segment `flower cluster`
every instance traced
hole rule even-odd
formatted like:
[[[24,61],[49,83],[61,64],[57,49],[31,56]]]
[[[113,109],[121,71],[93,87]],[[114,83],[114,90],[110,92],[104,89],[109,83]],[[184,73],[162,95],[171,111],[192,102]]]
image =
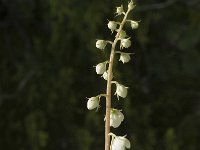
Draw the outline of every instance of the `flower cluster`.
[[[131,47],[132,44],[130,39],[132,39],[126,33],[126,32],[123,28],[125,24],[125,23],[129,23],[131,28],[133,29],[137,29],[139,25],[137,21],[131,20],[127,20],[127,17],[130,11],[134,9],[135,6],[132,0],[128,4],[128,10],[124,12],[124,8],[123,5],[120,6],[116,8],[116,16],[124,15],[124,19],[120,22],[112,21],[108,20],[108,22],[107,26],[111,31],[111,33],[117,32],[116,33],[114,41],[112,41],[104,40],[100,39],[96,41],[96,47],[101,50],[107,49],[106,48],[108,44],[112,45],[110,57],[109,59],[103,62],[99,63],[95,66],[96,73],[106,80],[107,84],[107,87],[106,94],[102,94],[92,97],[88,98],[87,104],[87,108],[90,110],[96,109],[97,111],[100,106],[100,100],[102,96],[106,97],[106,107],[107,105],[107,104],[111,104],[111,84],[115,84],[116,88],[115,95],[116,95],[118,100],[120,99],[118,98],[126,98],[127,96],[128,91],[128,87],[116,81],[113,81],[113,74],[112,70],[114,57],[115,54],[120,54],[119,59],[123,64],[128,63],[131,59],[131,55],[134,53],[129,53],[121,51],[123,50]],[[108,105],[106,109],[106,115],[105,119],[106,123],[106,130],[110,133],[104,136],[107,137],[112,136],[112,141],[105,141],[110,143],[110,147],[113,150],[124,150],[131,147],[130,141],[124,136],[117,136],[114,134],[110,132],[110,127],[116,128],[119,127],[124,119],[124,116],[121,110],[119,110]],[[118,40],[120,43],[120,51],[115,51]]]

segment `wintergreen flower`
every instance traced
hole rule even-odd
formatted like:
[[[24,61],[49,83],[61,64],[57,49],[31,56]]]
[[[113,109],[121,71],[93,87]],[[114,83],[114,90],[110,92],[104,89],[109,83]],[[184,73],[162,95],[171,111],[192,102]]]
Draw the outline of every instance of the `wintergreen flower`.
[[[116,8],[116,11],[117,15],[120,15],[125,13],[123,7],[123,5],[121,5],[121,6]]]
[[[132,30],[133,29],[137,29],[139,25],[138,22],[132,20],[130,21],[131,25]]]
[[[119,126],[124,119],[124,117],[123,113],[119,110],[115,109],[111,109],[110,116],[110,126],[114,127],[115,128],[119,127]]]
[[[109,29],[111,29],[112,34],[115,29],[116,31],[117,26],[117,23],[114,21],[109,21],[108,24],[107,24]]]
[[[119,100],[119,97],[125,98],[127,95],[128,89],[129,88],[124,86],[124,85],[118,83],[118,82],[115,81],[111,82],[116,84],[116,89],[115,96],[116,94]]]
[[[131,0],[128,5],[128,9],[131,10],[135,7],[135,6],[132,0]]]
[[[131,38],[127,38],[125,39],[121,39],[121,45],[120,46],[123,50],[123,48],[127,48],[131,46],[131,41],[129,39]]]
[[[121,52],[119,61],[122,61],[122,63],[126,63],[130,61],[131,57],[130,58],[130,53],[122,53]]]
[[[99,107],[99,104],[100,100],[98,96],[94,97],[88,98],[87,104],[87,108],[90,110],[94,109]]]
[[[100,63],[96,65],[96,73],[98,74],[102,74],[106,71],[106,67],[107,61]]]
[[[119,35],[120,40],[121,39],[125,39],[126,35],[127,36],[125,31],[123,30],[122,30]]]
[[[126,138],[124,137],[126,136],[116,136],[115,134],[111,133],[108,134],[112,136],[111,147],[112,150],[125,150],[126,148],[130,149],[131,145],[129,140]]]
[[[96,45],[97,48],[102,50],[105,49],[105,48],[107,44],[108,43],[104,40],[97,40]]]

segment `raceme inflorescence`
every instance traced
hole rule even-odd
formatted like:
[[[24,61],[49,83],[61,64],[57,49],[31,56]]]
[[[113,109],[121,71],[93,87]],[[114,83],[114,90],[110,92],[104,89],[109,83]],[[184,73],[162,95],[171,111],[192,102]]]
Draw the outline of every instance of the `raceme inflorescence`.
[[[96,73],[101,76],[101,77],[107,81],[107,85],[106,92],[105,94],[98,94],[100,95],[89,97],[87,103],[87,107],[90,111],[94,109],[98,110],[100,106],[100,101],[102,97],[106,97],[106,115],[104,121],[105,119],[105,150],[124,150],[131,147],[130,141],[125,137],[127,136],[118,136],[111,132],[110,133],[110,129],[111,127],[116,128],[118,128],[123,121],[124,119],[124,115],[121,110],[114,108],[112,108],[111,103],[111,90],[112,84],[114,84],[116,88],[114,95],[116,95],[118,100],[121,98],[126,98],[129,88],[122,84],[117,81],[113,80],[113,63],[115,56],[116,55],[114,54],[119,55],[119,59],[123,64],[128,63],[131,59],[131,55],[134,53],[130,53],[124,52],[124,49],[130,48],[131,44],[131,37],[129,37],[124,29],[124,24],[129,24],[132,29],[137,29],[139,25],[137,21],[132,20],[128,20],[127,17],[130,12],[130,11],[134,9],[135,5],[132,0],[128,3],[128,7],[126,12],[124,9],[123,5],[120,6],[116,8],[116,16],[123,16],[123,18],[121,22],[113,21],[108,20],[108,22],[107,27],[111,30],[111,34],[116,33],[115,37],[113,41],[111,41],[100,39],[96,41],[96,47],[101,50],[104,50],[109,43],[111,46],[110,59],[97,64],[95,67]],[[116,46],[118,42],[120,43],[119,49],[120,50],[116,51]]]

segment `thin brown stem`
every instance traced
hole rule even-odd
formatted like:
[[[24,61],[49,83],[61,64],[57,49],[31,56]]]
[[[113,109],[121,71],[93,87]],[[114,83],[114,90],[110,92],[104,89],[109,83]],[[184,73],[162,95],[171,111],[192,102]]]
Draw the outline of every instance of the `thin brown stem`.
[[[129,8],[125,15],[121,23],[115,38],[114,42],[112,43],[112,47],[111,49],[109,65],[108,70],[107,88],[106,93],[107,97],[106,98],[106,111],[105,128],[105,150],[110,150],[110,135],[109,137],[110,129],[110,117],[111,101],[111,83],[113,74],[112,69],[113,71],[113,64],[115,53],[115,51],[116,45],[119,39],[119,36],[123,28],[127,18],[129,12],[130,12]]]

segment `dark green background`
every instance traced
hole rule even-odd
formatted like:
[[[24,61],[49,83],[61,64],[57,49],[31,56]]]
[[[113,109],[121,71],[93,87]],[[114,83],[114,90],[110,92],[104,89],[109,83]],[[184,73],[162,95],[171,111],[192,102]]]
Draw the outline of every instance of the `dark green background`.
[[[113,20],[115,7],[121,5],[122,1],[117,0],[0,0],[0,150],[104,150],[104,120],[105,102],[102,98],[100,111],[88,111],[86,107],[87,98],[105,92],[106,82],[96,74],[93,66],[109,58],[110,46],[103,52],[95,47],[96,39],[105,39],[112,40],[114,36],[107,27],[107,19]],[[114,70],[115,79],[129,87],[128,98],[117,101],[116,97],[113,98],[113,106],[119,109],[123,109],[125,120],[119,128],[111,131],[119,135],[127,134],[132,144],[132,149],[137,150],[200,150],[200,44],[200,2],[196,0],[136,0],[137,7],[129,17],[136,20],[141,20],[139,29],[134,31],[127,25],[127,34],[131,36],[132,46],[126,51],[135,53],[130,63],[124,65],[116,59]],[[127,0],[123,2],[126,9]]]

